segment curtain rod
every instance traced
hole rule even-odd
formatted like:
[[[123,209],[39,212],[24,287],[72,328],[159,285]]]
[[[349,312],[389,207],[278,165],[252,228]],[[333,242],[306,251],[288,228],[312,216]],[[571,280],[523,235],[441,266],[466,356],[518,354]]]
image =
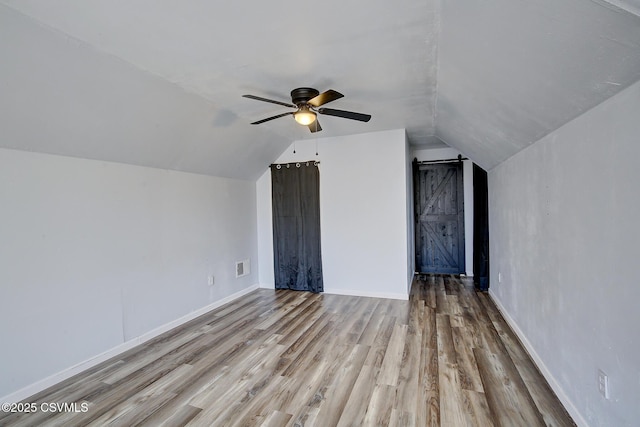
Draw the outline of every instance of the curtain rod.
[[[303,165],[310,166],[312,165],[316,166],[320,164],[320,161],[310,160],[307,161],[297,162],[284,163],[280,164],[270,164],[270,167],[275,167],[279,169],[283,166],[288,167],[292,166],[299,167]]]
[[[459,157],[449,159],[433,160],[417,161],[417,158],[414,158],[414,163],[421,164],[445,163],[448,163],[458,161],[469,160],[469,159],[460,155],[457,156]]]

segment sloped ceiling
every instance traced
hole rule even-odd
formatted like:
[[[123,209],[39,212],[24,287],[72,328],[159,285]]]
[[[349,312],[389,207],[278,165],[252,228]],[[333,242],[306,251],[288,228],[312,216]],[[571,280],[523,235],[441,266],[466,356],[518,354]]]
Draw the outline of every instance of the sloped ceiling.
[[[640,18],[609,5],[588,0],[544,0],[534,1],[495,0],[491,1],[443,1],[441,28],[436,133],[442,140],[459,149],[483,167],[490,168],[640,79]]]
[[[0,147],[43,152],[244,179],[255,179],[294,140],[405,128],[411,144],[422,147],[451,145],[488,169],[587,110],[640,79],[640,0],[615,0],[615,4],[588,0],[542,0],[535,2],[507,0],[464,1],[434,0],[331,0],[296,3],[282,0],[241,2],[86,0],[0,0]],[[246,93],[289,102],[289,91],[300,86],[313,86],[321,91],[331,88],[346,94],[329,107],[370,113],[373,117],[369,124],[321,115],[323,131],[315,136],[288,117],[253,127],[250,122],[286,111],[278,106],[241,98]]]

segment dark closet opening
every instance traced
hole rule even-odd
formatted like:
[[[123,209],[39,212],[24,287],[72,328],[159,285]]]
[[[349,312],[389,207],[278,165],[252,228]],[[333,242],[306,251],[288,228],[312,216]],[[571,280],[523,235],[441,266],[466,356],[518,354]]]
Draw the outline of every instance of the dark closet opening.
[[[474,282],[475,286],[480,290],[485,291],[489,289],[489,237],[488,202],[488,189],[487,172],[476,164],[473,165],[474,203],[474,235],[473,260]]]

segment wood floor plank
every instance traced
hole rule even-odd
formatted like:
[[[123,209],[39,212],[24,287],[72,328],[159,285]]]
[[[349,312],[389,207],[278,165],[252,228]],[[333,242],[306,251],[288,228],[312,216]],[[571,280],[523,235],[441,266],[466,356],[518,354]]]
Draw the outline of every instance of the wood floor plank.
[[[392,332],[381,367],[378,379],[378,384],[386,384],[394,387],[397,385],[403,356],[404,347],[408,326],[406,325],[396,324]]]
[[[229,315],[240,312],[245,313],[255,311],[258,306],[268,306],[278,299],[278,293],[274,292],[269,295],[262,295],[259,293],[254,292],[249,294],[242,298],[231,302],[216,310],[208,315],[204,314],[203,318],[208,318],[210,321],[218,318],[223,319],[227,319]]]
[[[203,410],[189,405],[182,405],[180,406],[168,406],[154,413],[149,417],[139,423],[138,426],[151,427],[177,427],[186,425],[189,422]]]
[[[386,426],[390,424],[390,420],[393,410],[393,405],[395,392],[395,388],[396,387],[384,384],[377,384],[374,388],[371,399],[368,406],[365,417],[362,424],[364,426]]]
[[[477,426],[490,427],[494,425],[492,414],[484,393],[471,390],[463,390],[464,401],[467,405],[467,415],[470,425]]]
[[[335,329],[335,325],[332,321],[322,322],[323,326],[311,337],[305,337],[302,344],[299,339],[282,353],[281,357],[289,361],[280,375],[287,376],[295,375],[296,371],[304,369],[307,363],[311,361],[319,350],[331,339],[331,332]]]
[[[327,377],[332,379],[321,384],[316,393],[322,397],[322,403],[320,404],[315,425],[320,427],[323,426],[332,427],[337,425],[356,381],[364,364],[369,348],[364,346],[355,345],[343,363],[335,363],[333,369],[329,371]]]
[[[509,356],[492,354],[483,349],[475,349],[474,351],[483,383],[488,404],[491,410],[496,425],[503,426],[520,426],[525,427],[544,426],[545,424],[542,416],[536,407],[522,379],[517,375],[513,375],[515,369]]]
[[[295,377],[282,377],[286,383],[282,390],[274,391],[270,396],[269,408],[277,408],[281,411],[292,414],[292,419],[300,414],[300,408],[310,408],[309,403],[317,400],[316,394],[316,386],[322,379],[328,369],[330,364],[328,360],[320,360],[308,369],[304,371],[304,375],[300,375]]]
[[[435,308],[426,305],[424,309],[420,360],[419,375],[419,392],[417,395],[417,426],[440,426],[439,389],[439,376],[436,313]]]
[[[422,330],[421,326],[424,321],[424,304],[416,303],[412,305],[412,311],[404,343],[404,348],[401,356],[400,367],[397,384],[397,392],[395,398],[394,411],[409,414],[415,424],[414,418],[418,412],[419,403],[418,399],[420,387],[422,347]],[[408,419],[404,415],[400,414],[404,422]]]
[[[461,305],[460,300],[458,295],[449,295],[449,294],[445,296],[448,306],[448,314],[450,318],[450,322],[452,327],[464,327],[464,323],[463,308]]]
[[[290,420],[286,427],[293,427],[314,426],[316,421],[319,408],[315,407],[310,407],[302,407]]]
[[[157,411],[169,401],[175,398],[176,394],[170,391],[174,383],[180,380],[187,373],[194,368],[190,365],[181,365],[168,374],[144,389],[136,395],[109,411],[101,417],[92,422],[96,425],[113,424],[119,424],[125,426],[132,426],[140,423]]]
[[[277,357],[273,357],[278,351],[277,336],[272,336],[261,345],[253,350],[250,357],[245,363],[233,369],[228,369],[222,374],[216,377],[215,381],[210,382],[209,386],[202,390],[189,401],[190,405],[204,409],[213,405],[218,406],[222,406],[226,400],[231,401],[237,397],[230,392],[238,385],[238,383],[254,376],[259,369],[277,361]],[[242,389],[238,387],[239,393],[242,393]]]
[[[342,334],[349,342],[354,344],[358,342],[361,336],[369,322],[375,310],[379,303],[379,300],[374,298],[365,298],[365,300],[355,305],[354,309],[351,311],[352,315],[350,316],[341,316],[342,318],[336,325],[339,334]]]
[[[280,427],[286,425],[289,420],[290,420],[293,415],[277,411],[272,411],[269,415],[260,426],[263,427]]]
[[[373,342],[370,346],[369,354],[364,364],[373,365],[377,367],[381,367],[383,361],[387,350],[389,341],[396,323],[396,317],[384,316],[383,320],[378,330]]]
[[[438,314],[450,314],[448,303],[446,296],[446,292],[444,284],[444,280],[442,276],[436,276],[434,284],[435,300],[435,307]]]
[[[467,416],[466,416],[462,390],[457,363],[450,322],[449,315],[440,314],[436,315],[438,346],[438,385],[440,406],[440,419],[443,426],[467,426]]]
[[[424,284],[426,297],[425,300],[425,305],[433,309],[437,309],[437,293],[436,289],[437,289],[435,277],[436,276],[430,275],[428,279],[429,284],[427,287],[426,283],[421,282],[417,282],[417,286],[420,286]]]
[[[158,410],[161,406],[176,396],[170,393],[165,393],[158,395],[150,395],[141,397],[137,396],[133,398],[131,402],[121,405],[107,412],[100,417],[88,424],[87,427],[98,427],[107,425],[114,426],[119,426],[126,427],[138,424],[148,417],[154,412]]]
[[[365,364],[360,371],[348,400],[337,424],[338,427],[355,426],[359,426],[363,424],[375,385],[379,370],[379,367]]]
[[[396,426],[438,426],[543,425],[569,427],[575,425],[488,296],[474,290],[471,282],[449,275],[425,275],[414,281],[408,301],[261,289],[203,315],[145,343],[25,400],[31,402],[72,402],[88,404],[87,412],[0,414],[0,426],[126,425],[159,426],[354,426],[373,425]]]
[[[429,390],[421,388],[417,397],[418,399],[418,407],[416,417],[416,426],[425,426],[436,427],[441,425],[440,420],[440,415],[439,390]]]
[[[287,317],[290,312],[300,308],[304,308],[306,305],[306,303],[309,303],[307,294],[302,292],[296,293],[296,298],[292,300],[276,311],[270,315],[265,317],[263,321],[259,324],[254,327],[257,329],[264,330],[278,322]]]
[[[223,388],[222,384],[217,385],[217,393],[208,394],[209,399],[197,399],[191,402],[192,405],[204,409],[187,425],[206,425],[214,420],[221,425],[230,425],[237,414],[242,413],[243,408],[248,405],[269,386],[270,382],[278,377],[276,370],[279,360],[279,352],[269,347],[266,347],[259,362],[245,370],[239,380],[232,381]]]
[[[453,342],[456,353],[456,357],[460,382],[463,389],[480,392],[484,391],[482,383],[473,351],[473,341],[470,340],[464,329],[457,327],[452,327],[452,332]]]
[[[313,402],[322,400],[322,381],[333,377],[334,365],[341,362],[351,346],[343,345],[336,349],[321,348],[314,356],[304,363],[304,369],[298,370],[287,376],[279,375],[247,405],[237,411],[233,416],[239,420],[229,425],[258,425],[255,421],[258,417],[269,412],[274,409],[288,413],[293,413],[301,406],[314,406]],[[322,356],[327,351],[331,351],[334,359]]]
[[[575,425],[569,416],[566,410],[560,403],[558,399],[546,381],[538,381],[541,375],[538,369],[533,362],[515,334],[509,327],[504,319],[499,312],[495,305],[486,294],[481,294],[480,299],[486,311],[505,346],[519,373],[527,387],[536,405],[540,410],[547,426],[552,427],[570,427]]]
[[[452,280],[452,276],[448,275],[443,275],[445,276],[442,276],[443,283],[446,295],[456,295],[458,294],[457,283]]]
[[[281,356],[292,359],[296,357],[307,347],[315,342],[320,341],[324,335],[332,329],[330,324],[332,315],[329,313],[325,312],[320,316],[299,335],[289,335],[288,338],[284,337],[281,337],[279,344],[286,348],[285,353]]]
[[[244,404],[238,406],[227,420],[219,419],[216,421],[231,426],[254,426],[262,424],[273,412],[284,414],[286,413],[273,408],[281,408],[282,402],[291,398],[292,394],[296,392],[295,379],[290,377],[274,376],[274,378],[263,388],[257,392],[254,390],[255,395],[249,399],[243,400]],[[291,418],[292,414],[287,414],[286,422]]]
[[[416,426],[415,412],[407,412],[400,409],[395,408],[391,410],[391,415],[389,421],[389,427],[412,427]]]
[[[116,371],[123,369],[125,362],[118,359],[111,359],[91,369],[76,375],[58,384],[55,390],[46,390],[35,395],[30,398],[32,402],[36,402],[40,404],[49,401],[63,401],[67,399],[75,401],[79,400],[91,391],[97,388],[106,386],[103,380]]]
[[[287,318],[282,321],[279,328],[273,332],[286,338],[290,334],[300,330],[310,325],[322,314],[321,307],[317,297],[310,297],[306,299],[304,303],[299,305],[288,314]]]
[[[376,336],[381,327],[382,323],[386,316],[381,313],[374,313],[369,319],[358,341],[358,344],[370,346],[373,345]]]

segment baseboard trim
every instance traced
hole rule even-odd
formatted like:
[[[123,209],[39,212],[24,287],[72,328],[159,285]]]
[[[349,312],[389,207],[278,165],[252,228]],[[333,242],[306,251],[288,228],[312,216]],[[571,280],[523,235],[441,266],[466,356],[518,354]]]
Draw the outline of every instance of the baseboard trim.
[[[374,292],[365,292],[357,290],[352,290],[337,288],[325,288],[323,293],[350,296],[357,296],[366,297],[381,298],[403,300],[409,300],[409,294],[396,293]],[[274,285],[270,284],[260,284],[260,288],[265,289],[275,289]]]
[[[206,313],[243,296],[250,293],[259,288],[258,283],[251,286],[176,319],[158,327],[142,335],[129,340],[93,357],[36,382],[6,396],[0,398],[0,402],[19,402],[56,384],[97,365],[103,362],[150,340],[170,330],[196,318]]]
[[[500,301],[490,288],[488,294],[500,312],[502,316],[517,336],[542,374],[545,378],[554,392],[574,421],[580,427],[590,427],[584,418],[571,401],[555,378],[551,373],[541,358],[512,317],[508,313]]]
[[[403,300],[409,300],[409,293],[396,293],[374,292],[365,292],[357,290],[342,289],[334,288],[325,288],[324,293],[351,296],[371,297],[376,298],[381,298]]]

